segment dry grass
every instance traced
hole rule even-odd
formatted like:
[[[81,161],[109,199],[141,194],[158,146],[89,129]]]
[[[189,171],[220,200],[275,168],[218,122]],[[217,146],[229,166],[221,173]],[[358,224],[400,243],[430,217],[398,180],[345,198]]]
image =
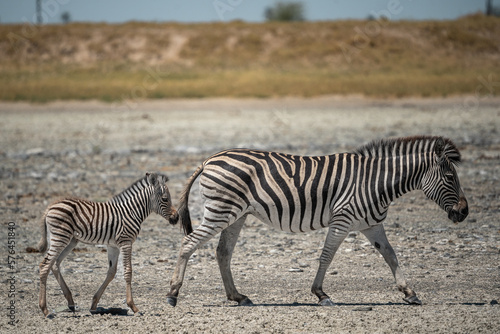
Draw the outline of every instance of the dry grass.
[[[0,25],[0,99],[11,100],[47,101],[57,99],[99,99],[109,101],[125,99],[227,96],[237,97],[308,96],[335,94],[360,94],[381,97],[424,96],[444,96],[458,94],[474,94],[480,82],[478,78],[492,76],[494,82],[500,66],[500,19],[475,15],[452,21],[396,22],[380,21],[354,21],[251,24],[240,22],[199,24],[151,23],[132,22],[118,25],[96,24],[76,24],[35,27],[12,25]]]

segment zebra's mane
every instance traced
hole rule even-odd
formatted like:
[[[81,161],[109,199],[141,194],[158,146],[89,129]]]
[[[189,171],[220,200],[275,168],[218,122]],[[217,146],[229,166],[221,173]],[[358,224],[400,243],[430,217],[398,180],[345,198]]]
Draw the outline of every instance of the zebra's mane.
[[[126,201],[131,197],[128,195],[131,189],[138,189],[136,188],[142,189],[146,188],[148,185],[147,176],[144,176],[136,181],[121,192],[110,199],[107,201],[110,202],[118,203]]]
[[[168,176],[158,173],[147,173],[146,175],[136,181],[120,193],[112,197],[108,202],[113,202],[115,203],[128,201],[130,198],[129,194],[131,190],[136,189],[143,189],[148,187],[152,185],[151,183],[152,181],[155,185],[158,181],[161,184],[168,181]]]
[[[436,136],[415,136],[411,137],[395,138],[375,140],[356,149],[354,153],[364,156],[371,157],[383,157],[399,155],[402,146],[405,146],[403,152],[411,152],[415,150],[419,152],[432,151],[436,141],[441,138],[445,142],[444,154],[449,162],[455,165],[459,165],[461,161],[461,156],[459,151],[455,144],[450,139]]]

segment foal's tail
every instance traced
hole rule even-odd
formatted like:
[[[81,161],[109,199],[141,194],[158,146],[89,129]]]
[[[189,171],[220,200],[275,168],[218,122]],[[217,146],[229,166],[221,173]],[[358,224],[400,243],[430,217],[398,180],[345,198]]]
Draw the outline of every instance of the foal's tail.
[[[204,170],[204,164],[200,165],[188,180],[185,186],[181,195],[180,201],[177,212],[178,212],[181,223],[184,230],[185,235],[190,235],[193,231],[188,205],[190,190],[194,182],[199,175]]]
[[[47,231],[47,226],[46,221],[47,211],[45,211],[42,218],[39,223],[41,228],[42,235],[40,240],[37,246],[37,248],[40,253],[44,253],[47,249],[48,248]]]

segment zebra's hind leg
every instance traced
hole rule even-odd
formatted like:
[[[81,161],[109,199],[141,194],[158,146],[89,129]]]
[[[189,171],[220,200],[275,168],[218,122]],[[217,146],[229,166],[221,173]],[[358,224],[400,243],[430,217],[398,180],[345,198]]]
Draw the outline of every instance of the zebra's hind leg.
[[[75,304],[73,300],[72,294],[66,283],[63,278],[60,269],[60,264],[64,259],[75,247],[78,243],[78,239],[77,241],[74,237],[61,253],[52,267],[52,271],[61,288],[68,303],[68,308],[73,312],[75,312]]]
[[[410,304],[420,305],[423,303],[418,298],[413,290],[407,286],[406,280],[400,267],[395,253],[387,238],[383,225],[380,224],[361,231],[381,254],[391,269],[397,285],[398,289],[406,295],[403,300]]]
[[[59,236],[59,240],[52,241],[48,250],[44,258],[39,266],[40,278],[39,305],[40,308],[46,317],[52,317],[47,308],[46,293],[46,288],[47,278],[50,271],[53,265],[58,258],[61,253],[67,246],[70,242],[71,238],[66,238],[62,236]]]
[[[333,225],[329,228],[324,247],[321,254],[319,262],[319,267],[311,289],[312,293],[316,295],[319,299],[319,304],[322,306],[334,306],[334,304],[326,293],[324,293],[322,286],[325,276],[327,270],[329,266],[332,261],[334,256],[340,245],[343,241],[347,235],[347,231],[342,230],[338,228]]]
[[[205,243],[226,227],[230,225],[229,222],[222,221],[222,220],[213,225],[206,220],[206,218],[210,213],[210,211],[206,209],[204,213],[204,219],[200,226],[190,234],[185,236],[182,240],[177,262],[170,284],[170,289],[167,295],[167,301],[171,306],[175,307],[177,302],[177,298],[181,287],[183,283],[187,263],[190,257],[195,251],[199,247]]]
[[[91,306],[90,311],[92,313],[96,313],[97,305],[103,293],[109,284],[115,276],[117,271],[117,266],[120,250],[116,247],[108,245],[107,249],[109,265],[107,275],[105,280],[96,293],[93,297]]]
[[[230,267],[230,264],[234,248],[241,230],[245,221],[245,217],[243,217],[221,232],[216,254],[218,263],[225,289],[228,300],[239,302],[238,305],[245,306],[252,306],[253,304],[251,300],[246,296],[239,293],[235,286]]]

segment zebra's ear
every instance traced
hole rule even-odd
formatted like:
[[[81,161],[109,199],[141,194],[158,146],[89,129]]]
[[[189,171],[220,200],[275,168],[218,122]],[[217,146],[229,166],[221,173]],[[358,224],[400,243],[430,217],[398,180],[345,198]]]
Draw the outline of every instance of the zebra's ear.
[[[445,143],[443,139],[440,136],[436,141],[434,148],[434,151],[438,159],[442,158],[444,151],[445,147]]]
[[[154,173],[146,173],[146,176],[149,183],[153,185],[157,183],[157,175]]]

